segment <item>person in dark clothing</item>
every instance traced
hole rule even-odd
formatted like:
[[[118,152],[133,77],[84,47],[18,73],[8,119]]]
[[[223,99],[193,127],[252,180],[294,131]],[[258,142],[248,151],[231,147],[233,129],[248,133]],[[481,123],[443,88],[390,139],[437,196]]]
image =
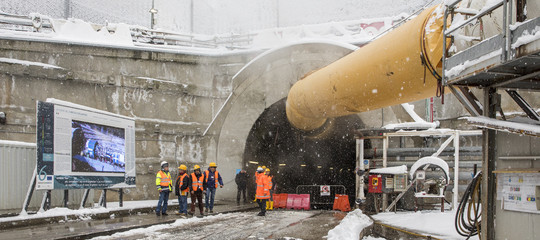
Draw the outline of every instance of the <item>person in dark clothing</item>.
[[[194,171],[191,175],[191,182],[190,186],[191,198],[191,209],[189,213],[190,215],[194,215],[195,209],[195,203],[197,200],[200,213],[202,217],[204,215],[203,210],[202,196],[206,193],[206,187],[204,183],[204,176],[201,172],[200,166],[196,165],[194,167]]]
[[[186,217],[187,215],[187,199],[188,193],[190,190],[190,178],[188,174],[186,173],[187,169],[187,167],[183,164],[179,166],[179,174],[176,180],[175,189],[175,195],[178,196],[179,206],[179,210],[178,214],[182,217]]]
[[[239,204],[240,200],[241,194],[243,195],[243,199],[244,203],[247,203],[246,194],[247,182],[249,178],[249,176],[245,170],[241,170],[236,176],[235,178],[235,182],[237,185],[237,204]]]

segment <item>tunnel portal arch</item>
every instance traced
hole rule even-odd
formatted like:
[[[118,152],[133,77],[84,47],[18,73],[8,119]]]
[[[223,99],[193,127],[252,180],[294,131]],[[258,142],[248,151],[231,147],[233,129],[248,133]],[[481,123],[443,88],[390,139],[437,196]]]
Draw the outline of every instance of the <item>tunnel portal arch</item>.
[[[307,73],[325,66],[348,54],[357,48],[353,45],[327,41],[318,42],[310,41],[290,45],[266,51],[244,66],[233,78],[233,90],[223,107],[218,111],[213,124],[207,131],[215,136],[216,141],[215,160],[219,166],[219,170],[226,182],[231,183],[226,185],[221,197],[230,199],[235,197],[236,189],[234,178],[237,170],[246,167],[243,163],[244,152],[248,136],[255,122],[265,110],[286,97],[291,86],[299,79]]]

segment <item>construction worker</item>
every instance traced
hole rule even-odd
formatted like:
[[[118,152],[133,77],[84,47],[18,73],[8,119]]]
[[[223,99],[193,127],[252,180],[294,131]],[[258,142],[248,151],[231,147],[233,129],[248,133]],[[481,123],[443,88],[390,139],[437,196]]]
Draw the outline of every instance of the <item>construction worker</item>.
[[[247,183],[249,178],[249,176],[245,170],[243,169],[236,175],[235,180],[236,185],[237,183],[237,204],[240,204],[240,200],[241,194],[243,195],[244,203],[247,203],[246,194]]]
[[[263,175],[264,175],[265,171],[264,171],[266,168],[266,166],[258,166],[258,167],[254,175],[255,177],[255,182],[258,182],[259,177]],[[258,201],[257,200],[256,194],[255,193],[255,197],[253,201],[254,202]],[[259,169],[263,169],[262,170],[260,173]]]
[[[178,196],[179,207],[179,211],[178,214],[182,217],[187,217],[187,198],[189,190],[190,182],[190,178],[188,174],[187,173],[187,166],[182,164],[178,168],[179,170],[179,174],[177,178],[176,177],[175,192],[176,196]]]
[[[273,194],[276,186],[275,181],[272,174],[271,173],[269,168],[266,168],[265,173],[265,174],[269,179],[270,183],[270,187],[269,189],[270,193],[270,197],[269,201],[267,201],[266,205],[266,209],[269,210],[273,210]]]
[[[169,194],[172,190],[172,185],[171,176],[169,170],[169,164],[164,160],[161,164],[161,170],[157,173],[156,178],[156,182],[157,188],[160,193],[158,203],[156,209],[156,215],[158,216],[162,215],[166,216],[168,215],[166,212],[167,210]]]
[[[204,183],[205,183],[206,190],[205,205],[205,212],[208,212],[213,213],[213,209],[216,190],[218,186],[218,181],[219,183],[220,188],[223,188],[223,182],[221,176],[217,170],[217,166],[215,162],[211,162],[208,169],[204,173],[205,179]]]
[[[264,171],[262,168],[258,168],[257,171],[259,174],[257,178],[256,200],[260,208],[260,212],[259,212],[258,216],[265,216],[266,210],[266,202],[270,197],[270,191],[269,193],[270,185],[270,179],[266,176],[268,175],[264,175]]]
[[[191,196],[191,209],[189,213],[190,215],[194,215],[195,209],[195,203],[197,200],[200,213],[200,215],[203,216],[203,212],[202,195],[206,193],[206,188],[203,183],[204,181],[204,176],[201,172],[200,166],[199,165],[195,165],[194,167],[194,171],[191,175],[190,183],[191,182],[190,186]]]

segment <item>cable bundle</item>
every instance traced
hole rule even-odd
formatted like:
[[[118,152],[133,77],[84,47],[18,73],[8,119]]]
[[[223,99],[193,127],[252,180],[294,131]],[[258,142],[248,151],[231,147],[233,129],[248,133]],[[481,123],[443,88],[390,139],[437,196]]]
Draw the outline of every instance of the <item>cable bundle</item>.
[[[458,233],[462,236],[467,237],[467,239],[480,233],[481,211],[481,186],[482,174],[483,173],[479,172],[468,186],[459,204],[455,218],[455,226]]]

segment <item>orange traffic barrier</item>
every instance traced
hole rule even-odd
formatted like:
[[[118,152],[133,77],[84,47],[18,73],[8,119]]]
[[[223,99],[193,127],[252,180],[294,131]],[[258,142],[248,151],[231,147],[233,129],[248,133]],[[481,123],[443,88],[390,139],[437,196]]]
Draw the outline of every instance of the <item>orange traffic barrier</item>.
[[[275,194],[273,195],[274,203],[274,208],[286,208],[287,206],[287,201],[288,195],[287,193],[284,193],[280,194]]]
[[[350,206],[349,201],[348,195],[336,194],[335,197],[333,208],[333,210],[338,210],[342,211],[347,212],[351,210]]]
[[[289,209],[300,209],[309,210],[310,208],[310,195],[308,194],[288,194],[287,200],[287,204],[286,208]]]

